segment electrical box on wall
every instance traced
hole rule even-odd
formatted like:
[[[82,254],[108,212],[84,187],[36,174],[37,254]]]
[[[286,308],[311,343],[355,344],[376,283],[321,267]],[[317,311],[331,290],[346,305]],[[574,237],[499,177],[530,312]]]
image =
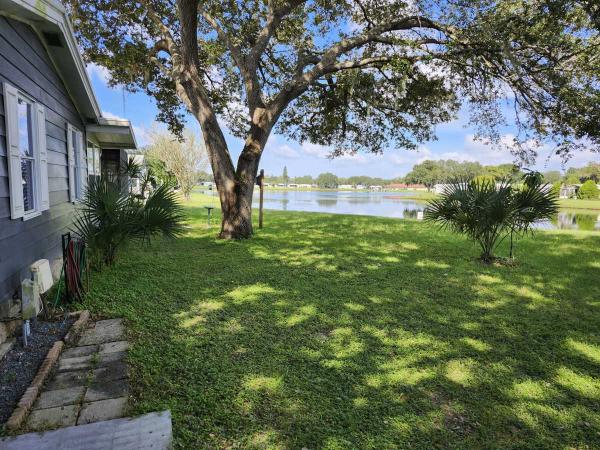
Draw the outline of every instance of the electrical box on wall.
[[[30,267],[33,277],[33,281],[38,285],[39,291],[42,294],[46,292],[51,288],[53,284],[53,280],[49,262],[47,259],[40,259],[32,264]]]

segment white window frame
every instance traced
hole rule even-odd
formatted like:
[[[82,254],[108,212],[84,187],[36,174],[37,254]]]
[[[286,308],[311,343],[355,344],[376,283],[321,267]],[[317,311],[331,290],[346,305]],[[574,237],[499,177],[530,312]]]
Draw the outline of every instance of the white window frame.
[[[88,140],[87,143],[87,163],[88,177],[93,176],[100,176],[100,147],[96,144]]]
[[[87,184],[87,175],[86,148],[84,142],[82,131],[71,124],[67,124],[67,146],[68,162],[69,184],[69,198],[72,203],[75,203],[83,198]],[[79,150],[79,154],[76,153],[76,143],[78,144]]]
[[[18,219],[27,220],[40,216],[42,212],[49,209],[49,196],[48,183],[45,108],[30,96],[8,83],[3,83],[6,129],[8,172],[9,178],[11,219]],[[33,162],[32,178],[34,208],[28,211],[24,210],[23,183],[21,165],[22,158],[20,150],[18,106],[20,100],[30,105],[31,136],[33,153],[33,157],[25,157]]]

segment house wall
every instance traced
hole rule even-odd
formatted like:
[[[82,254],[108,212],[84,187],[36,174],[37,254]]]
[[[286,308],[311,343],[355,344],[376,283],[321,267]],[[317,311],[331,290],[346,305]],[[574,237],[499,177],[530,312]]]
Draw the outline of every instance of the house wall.
[[[67,121],[84,132],[85,127],[62,81],[49,58],[39,37],[27,24],[0,15],[0,84],[8,82],[45,106],[48,159],[48,180],[50,209],[39,216],[26,221],[19,219],[11,221],[7,161],[6,125],[4,114],[4,100],[0,88],[0,301],[11,298],[18,289],[22,278],[30,275],[28,268],[31,263],[40,258],[50,259],[56,271],[61,253],[61,234],[67,232],[73,216],[74,206],[69,201],[66,132]]]

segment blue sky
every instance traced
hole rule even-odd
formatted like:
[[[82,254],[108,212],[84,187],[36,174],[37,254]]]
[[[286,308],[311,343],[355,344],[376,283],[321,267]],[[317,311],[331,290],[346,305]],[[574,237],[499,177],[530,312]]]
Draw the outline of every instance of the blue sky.
[[[478,161],[483,164],[498,164],[512,162],[514,157],[508,151],[501,152],[473,139],[474,128],[467,126],[467,112],[462,112],[456,121],[439,126],[437,130],[438,141],[425,143],[418,151],[389,148],[384,151],[382,155],[369,155],[365,154],[349,155],[332,160],[327,157],[328,148],[307,143],[300,145],[280,135],[272,135],[267,145],[261,161],[261,167],[269,174],[281,174],[283,167],[287,165],[289,176],[314,175],[324,172],[332,172],[339,176],[366,175],[390,178],[406,175],[413,165],[426,159],[448,159]],[[132,122],[139,145],[148,143],[148,133],[154,125],[157,108],[153,99],[142,93],[132,94],[126,93],[124,97],[121,88],[109,88],[106,81],[107,71],[92,64],[88,70],[104,116],[126,118]],[[541,170],[562,169],[560,160],[555,157],[549,157],[548,150],[541,150],[535,168]],[[583,166],[589,161],[600,161],[600,155],[589,152],[583,152],[575,155],[566,166]],[[236,160],[242,145],[242,141],[233,137],[224,129],[232,155]],[[194,118],[190,117],[186,125],[195,132],[199,134],[199,128]],[[504,131],[508,140],[510,137],[511,127],[507,127]]]

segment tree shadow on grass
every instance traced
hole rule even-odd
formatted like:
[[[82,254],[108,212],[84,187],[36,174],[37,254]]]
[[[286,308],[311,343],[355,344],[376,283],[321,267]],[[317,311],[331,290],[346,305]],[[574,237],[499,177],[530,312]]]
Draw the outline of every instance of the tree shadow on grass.
[[[269,213],[268,226],[248,242],[227,242],[214,239],[217,228],[208,229],[198,220],[185,238],[160,242],[147,249],[130,248],[114,267],[96,276],[86,306],[107,315],[127,317],[134,342],[130,357],[133,368],[134,403],[137,413],[171,408],[178,447],[370,448],[597,447],[600,443],[600,336],[599,236],[547,232],[519,243],[520,264],[516,267],[484,266],[475,261],[476,247],[460,237],[434,230],[420,222],[296,213]]]

